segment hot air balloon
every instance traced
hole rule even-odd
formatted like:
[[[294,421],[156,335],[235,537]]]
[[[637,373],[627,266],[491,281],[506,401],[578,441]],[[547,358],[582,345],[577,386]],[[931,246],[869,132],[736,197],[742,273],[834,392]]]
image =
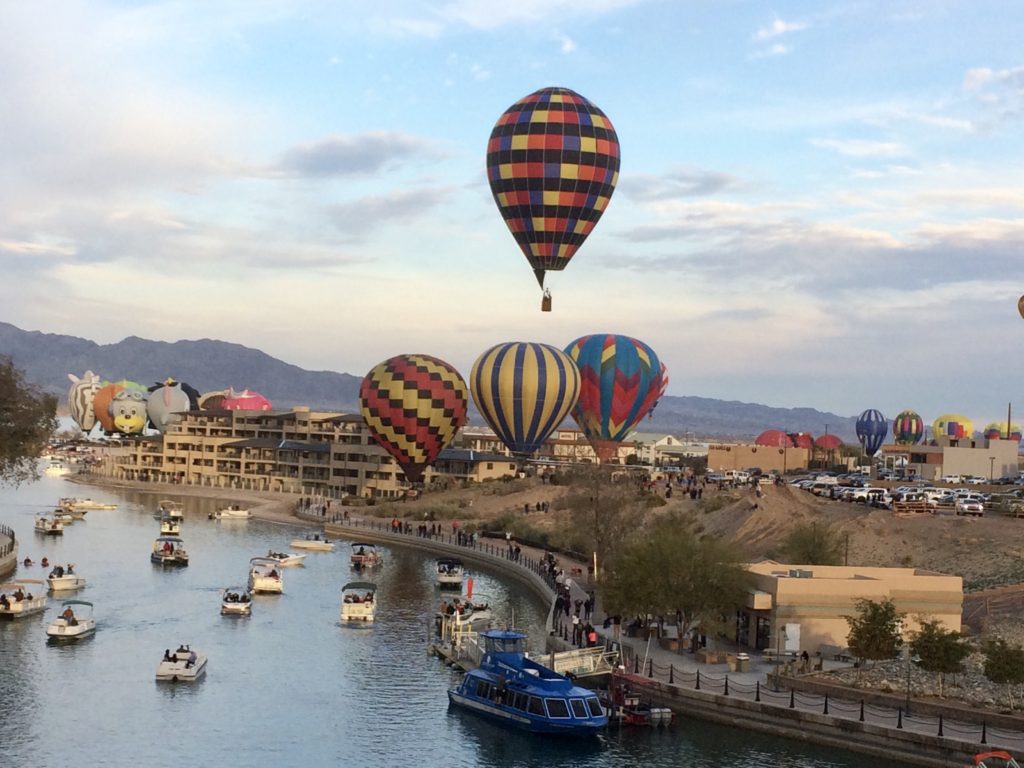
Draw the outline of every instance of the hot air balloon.
[[[956,414],[944,414],[936,419],[932,425],[932,432],[934,439],[943,436],[954,439],[970,439],[973,435],[973,424],[969,418]]]
[[[888,421],[881,412],[875,409],[867,409],[859,416],[856,423],[856,434],[865,452],[869,455],[874,455],[882,445],[888,432]]]
[[[197,402],[198,408],[202,410],[223,410],[223,401],[232,394],[229,389],[206,392],[200,395]]]
[[[96,394],[101,388],[100,377],[88,369],[81,378],[69,373],[68,378],[72,383],[69,390],[68,399],[70,415],[77,425],[85,432],[90,431],[96,422],[96,416],[93,403]]]
[[[582,337],[569,344],[565,350],[579,368],[581,380],[579,399],[571,411],[573,417],[601,460],[606,461],[615,455],[619,444],[651,410],[661,393],[664,367],[653,350],[643,342],[623,335],[597,334]]]
[[[788,436],[795,447],[811,450],[814,445],[814,437],[809,433],[800,432],[798,433],[789,433]]]
[[[818,437],[814,442],[814,447],[827,451],[832,451],[840,449],[843,445],[842,440],[837,436],[833,434],[825,434]]]
[[[502,217],[532,268],[542,289],[547,270],[563,270],[601,217],[615,188],[620,163],[618,139],[612,124],[602,111],[582,96],[568,89],[553,87],[539,90],[519,100],[502,114],[493,128],[487,147],[486,167],[491,190]]]
[[[410,483],[419,482],[426,467],[432,464],[466,421],[469,396],[466,384],[460,374],[448,363],[427,355],[409,354],[392,357],[379,364],[366,374],[361,384],[359,394],[360,410],[376,442],[395,458]]]
[[[1018,306],[1018,311],[1022,318],[1024,318],[1024,294],[1019,298],[1017,308]]]
[[[220,407],[226,410],[239,410],[270,411],[272,406],[270,401],[265,397],[257,392],[245,389],[241,392],[237,392],[231,389],[227,397],[222,400]]]
[[[125,434],[140,434],[145,427],[147,418],[146,411],[146,397],[145,392],[135,387],[125,387],[118,391],[112,398],[109,408],[109,412],[113,422],[113,431]]]
[[[161,432],[165,432],[167,426],[181,420],[180,413],[191,410],[198,410],[199,392],[186,383],[178,382],[171,377],[165,381],[154,385],[149,388],[149,396],[146,409],[151,426]]]
[[[569,413],[578,400],[580,388],[580,376],[578,368],[569,355],[553,346],[537,343],[509,342],[494,346],[483,353],[473,365],[470,380],[472,397],[482,416],[502,441],[517,457],[524,458],[534,453]]]
[[[911,410],[903,410],[893,421],[893,436],[896,443],[902,445],[913,445],[920,442],[924,434],[924,422],[919,414]]]
[[[754,444],[758,446],[767,447],[777,447],[779,448],[792,447],[793,444],[791,438],[785,432],[775,429],[770,429],[764,431],[755,438]]]
[[[984,433],[984,437],[989,440],[1000,439],[1007,439],[1014,440],[1019,442],[1022,438],[1022,432],[1020,426],[1016,424],[1011,424],[1009,434],[1007,434],[1006,426],[1006,422],[992,422],[986,426]]]

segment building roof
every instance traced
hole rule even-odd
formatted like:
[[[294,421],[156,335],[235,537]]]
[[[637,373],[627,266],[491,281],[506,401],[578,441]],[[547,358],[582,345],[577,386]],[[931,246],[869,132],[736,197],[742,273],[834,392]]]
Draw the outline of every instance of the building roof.
[[[512,457],[502,454],[491,452],[484,452],[465,449],[443,449],[439,455],[438,460],[474,462],[512,462],[516,461]]]
[[[636,431],[628,435],[622,442],[626,444],[632,443],[653,444],[670,437],[674,438],[674,436],[668,433],[657,433]]]
[[[323,442],[307,442],[291,440],[283,440],[277,446],[277,450],[287,450],[318,453],[330,453],[330,444]]]

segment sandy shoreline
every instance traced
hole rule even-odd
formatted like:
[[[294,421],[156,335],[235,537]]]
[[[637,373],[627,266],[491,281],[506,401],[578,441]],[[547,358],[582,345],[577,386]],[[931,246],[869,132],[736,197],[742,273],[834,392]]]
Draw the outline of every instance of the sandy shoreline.
[[[140,483],[117,481],[93,475],[80,475],[66,478],[67,482],[109,489],[124,489],[142,493],[149,493],[159,496],[185,496],[229,503],[245,502],[253,517],[261,520],[309,528],[320,528],[319,524],[296,517],[293,511],[299,497],[291,494],[280,494],[232,489],[222,489],[150,482]]]

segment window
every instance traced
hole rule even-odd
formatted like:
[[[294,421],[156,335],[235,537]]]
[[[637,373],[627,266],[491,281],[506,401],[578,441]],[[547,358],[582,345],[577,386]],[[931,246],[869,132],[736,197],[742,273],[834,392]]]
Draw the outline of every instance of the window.
[[[476,695],[481,698],[489,698],[490,689],[490,685],[487,681],[479,680],[476,687]]]
[[[572,708],[573,716],[582,719],[587,719],[587,709],[584,703],[583,699],[574,699],[569,700]]]
[[[512,698],[511,705],[513,708],[525,711],[527,708],[529,698],[526,694],[518,693],[514,693]]]
[[[488,470],[492,470],[493,468],[493,462],[488,462],[486,467]]]
[[[569,713],[568,707],[566,701],[562,699],[554,699],[550,698],[545,700],[547,706],[548,714],[551,718],[569,718]]]
[[[600,717],[604,715],[604,712],[597,697],[587,697],[586,702],[592,717]]]
[[[529,699],[529,703],[528,710],[530,714],[541,716],[546,716],[543,703],[539,698],[531,696]]]

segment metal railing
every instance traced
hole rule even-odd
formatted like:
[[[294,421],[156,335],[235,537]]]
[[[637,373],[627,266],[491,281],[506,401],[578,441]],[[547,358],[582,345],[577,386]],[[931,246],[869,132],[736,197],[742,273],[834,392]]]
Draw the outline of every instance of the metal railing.
[[[837,721],[855,721],[900,730],[941,737],[976,745],[994,745],[1018,750],[1024,747],[1024,730],[990,726],[983,717],[980,722],[969,722],[942,715],[911,715],[912,702],[902,706],[882,706],[856,697],[856,691],[850,691],[848,696],[809,693],[785,688],[784,681],[769,675],[770,684],[741,682],[728,674],[717,675],[699,671],[691,672],[676,668],[674,664],[660,665],[650,658],[644,659],[630,646],[624,645],[622,649],[624,668],[652,681],[709,693],[751,701],[782,709],[793,709],[831,717]]]
[[[0,546],[0,558],[8,557],[16,548],[16,541],[15,532],[6,525],[0,524],[0,535],[7,537],[8,541],[2,546]]]

